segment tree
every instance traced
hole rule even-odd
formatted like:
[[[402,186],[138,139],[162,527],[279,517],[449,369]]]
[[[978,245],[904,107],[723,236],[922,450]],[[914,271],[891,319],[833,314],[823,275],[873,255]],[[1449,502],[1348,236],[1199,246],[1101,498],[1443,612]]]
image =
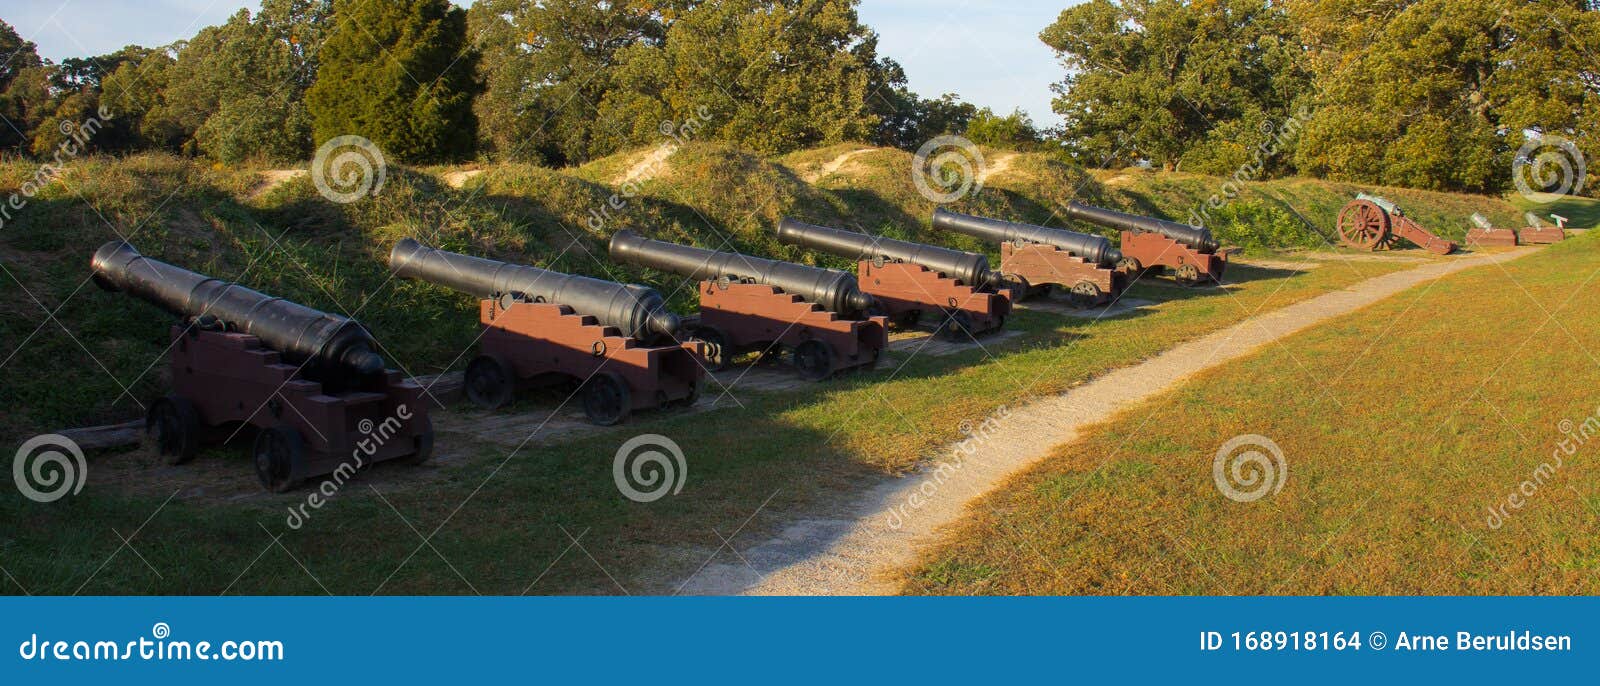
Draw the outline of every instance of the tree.
[[[1591,154],[1597,153],[1594,124],[1600,123],[1600,68],[1586,48],[1600,39],[1597,17],[1578,0],[1494,0],[1467,4],[1438,0],[1384,1],[1302,0],[1292,9],[1316,73],[1316,116],[1307,126],[1295,160],[1307,173],[1336,179],[1446,190],[1494,191],[1507,187],[1512,169],[1512,152],[1522,144],[1524,131],[1553,133],[1574,139]]]
[[[617,53],[636,44],[659,48],[672,19],[689,3],[633,0],[600,3],[593,0],[479,0],[468,13],[468,31],[485,57],[480,61],[479,76],[486,88],[474,106],[481,125],[480,146],[501,159],[574,163],[588,158],[595,150],[596,133],[607,125],[595,117],[595,108],[612,87]]]
[[[28,104],[25,99],[28,88],[42,87],[42,83],[27,84],[13,92],[12,86],[19,76],[32,69],[36,76],[48,78],[46,73],[39,71],[43,65],[34,43],[22,39],[10,24],[0,21],[0,56],[5,59],[0,65],[0,116],[8,125],[0,128],[0,147],[13,148],[21,146],[27,142],[31,128],[28,121]]]
[[[1069,73],[1057,87],[1053,109],[1066,120],[1063,129],[1069,152],[1085,163],[1098,165],[1114,159],[1145,160],[1170,170],[1178,168],[1188,152],[1203,144],[1219,130],[1231,135],[1240,131],[1232,122],[1285,118],[1306,86],[1307,76],[1299,64],[1300,46],[1285,37],[1293,34],[1281,2],[1265,0],[1091,0],[1063,11],[1057,21],[1042,32],[1040,38],[1057,52]]]
[[[910,90],[902,66],[890,58],[881,58],[875,64],[869,84],[868,109],[879,121],[871,139],[875,144],[915,150],[928,140],[937,136],[962,132],[977,113],[976,106],[961,102],[956,94],[947,93],[938,98],[925,99]]]
[[[478,124],[471,103],[478,89],[475,74],[477,56],[466,40],[466,13],[443,0],[393,0],[386,2],[335,0],[333,12],[336,29],[329,34],[319,50],[316,78],[306,95],[315,141],[325,141],[346,134],[365,136],[387,154],[408,162],[441,162],[468,158],[473,154]]]
[[[1010,115],[1000,116],[988,107],[983,107],[969,122],[965,131],[965,137],[977,144],[1020,150],[1028,150],[1038,145],[1041,138],[1030,117],[1019,108],[1013,111]]]
[[[663,126],[699,117],[706,137],[738,143],[767,155],[848,140],[866,140],[879,124],[866,101],[876,59],[867,45],[874,40],[869,30],[858,21],[854,0],[708,0],[693,7],[670,26],[663,46],[636,44],[619,51],[614,85],[599,105],[600,118],[608,124],[593,146],[596,153],[660,140]]]

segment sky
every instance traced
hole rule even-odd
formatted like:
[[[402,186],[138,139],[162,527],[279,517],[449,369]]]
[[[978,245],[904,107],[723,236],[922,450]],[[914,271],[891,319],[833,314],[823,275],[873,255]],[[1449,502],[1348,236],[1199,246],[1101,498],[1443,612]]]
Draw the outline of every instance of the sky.
[[[965,100],[1004,114],[1021,107],[1042,128],[1060,123],[1050,109],[1051,86],[1064,72],[1050,49],[1038,40],[1038,33],[1074,0],[1037,1],[963,0],[862,0],[858,9],[862,21],[880,34],[879,54],[893,58],[905,68],[912,90],[927,98],[954,91]],[[42,57],[55,60],[108,53],[129,44],[156,46],[191,37],[202,27],[223,22],[240,7],[258,8],[259,1],[215,0],[0,0],[0,19],[12,24],[25,39],[35,42]],[[455,0],[462,6],[470,0]]]

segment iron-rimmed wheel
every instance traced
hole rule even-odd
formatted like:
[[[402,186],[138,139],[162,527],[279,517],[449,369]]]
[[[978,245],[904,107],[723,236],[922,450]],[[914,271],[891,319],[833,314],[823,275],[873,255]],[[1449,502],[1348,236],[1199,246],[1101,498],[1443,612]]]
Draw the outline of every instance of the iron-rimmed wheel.
[[[198,413],[191,402],[181,397],[169,396],[158,401],[150,408],[146,420],[146,436],[147,444],[153,452],[163,457],[168,464],[177,465],[192,461],[198,452],[200,425]]]
[[[257,435],[252,448],[253,463],[262,486],[274,492],[281,493],[291,490],[299,485],[301,478],[297,475],[298,467],[304,463],[304,446],[300,434],[290,427],[280,425],[261,430]]]
[[[1137,258],[1129,256],[1124,256],[1117,264],[1117,269],[1126,273],[1132,276],[1138,276],[1142,272],[1144,268],[1142,264]]]
[[[406,464],[415,465],[423,464],[431,458],[434,444],[434,432],[430,418],[425,417],[421,419],[421,431],[416,434],[413,439],[415,450],[412,454],[402,459]]]
[[[728,341],[728,337],[721,331],[713,327],[701,327],[694,332],[693,337],[703,343],[705,347],[705,353],[704,358],[711,371],[717,371],[725,369],[729,366],[733,357],[733,352]]]
[[[794,349],[793,356],[794,365],[802,377],[809,380],[820,381],[828,378],[834,372],[834,354],[831,348],[823,342],[816,340],[809,340],[803,342]]]
[[[975,333],[973,321],[970,315],[965,310],[955,310],[946,314],[937,335],[948,341],[955,342],[963,342],[969,340]]]
[[[1068,299],[1072,306],[1079,309],[1087,309],[1098,305],[1103,297],[1103,290],[1096,284],[1089,281],[1078,281],[1068,292]]]
[[[1198,285],[1202,280],[1201,275],[1197,266],[1191,263],[1186,263],[1177,267],[1174,271],[1174,278],[1180,284],[1187,287],[1192,287]]]
[[[1026,278],[1016,274],[1003,274],[1002,277],[1003,286],[1008,292],[1009,299],[1013,302],[1020,302],[1026,299],[1033,294],[1031,285]]]
[[[1390,238],[1391,223],[1389,215],[1380,206],[1368,200],[1356,200],[1347,204],[1340,212],[1338,218],[1338,230],[1342,241],[1349,246],[1366,250],[1375,250]]]
[[[509,363],[498,357],[490,355],[480,355],[469,364],[464,377],[464,390],[467,397],[473,404],[485,409],[497,409],[510,403],[514,397],[516,388],[514,371]]]
[[[582,390],[582,399],[585,415],[592,423],[602,426],[615,425],[628,417],[632,410],[631,391],[622,377],[614,372],[603,371],[596,374],[585,383]]]

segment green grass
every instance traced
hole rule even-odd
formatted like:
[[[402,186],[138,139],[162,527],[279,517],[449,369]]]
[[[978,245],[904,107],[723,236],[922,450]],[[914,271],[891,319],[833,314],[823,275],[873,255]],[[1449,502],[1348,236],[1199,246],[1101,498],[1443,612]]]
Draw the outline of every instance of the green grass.
[[[38,195],[0,234],[0,340],[10,359],[0,369],[0,435],[15,441],[41,432],[127,419],[164,389],[161,355],[170,317],[145,304],[85,285],[89,252],[119,231],[150,255],[327,310],[354,313],[375,331],[390,361],[417,375],[459,368],[477,327],[474,301],[433,286],[390,279],[383,260],[395,239],[411,235],[442,247],[604,277],[653,282],[688,305],[675,280],[610,264],[602,251],[609,234],[626,225],[665,238],[801,257],[771,244],[770,226],[786,214],[843,222],[859,207],[896,207],[907,216],[926,214],[885,175],[883,189],[853,196],[805,182],[781,164],[715,145],[689,145],[611,222],[591,227],[589,212],[617,192],[582,170],[569,174],[528,166],[493,167],[458,190],[445,186],[436,173],[392,167],[380,197],[348,205],[328,204],[303,177],[251,199],[257,175],[163,156],[87,161]],[[1037,394],[1052,393],[1246,317],[1396,268],[1380,263],[1334,263],[1304,274],[1237,268],[1232,294],[1139,286],[1130,296],[1166,302],[1154,311],[1097,323],[1029,311],[1010,322],[1027,334],[990,348],[849,377],[787,395],[735,390],[742,407],[691,415],[655,414],[589,439],[555,445],[537,439],[515,455],[466,440],[439,447],[446,460],[420,477],[376,477],[354,485],[284,544],[335,593],[369,593],[417,547],[410,526],[367,486],[374,485],[424,534],[442,526],[433,543],[480,591],[519,592],[537,578],[536,592],[616,592],[591,555],[630,589],[669,590],[758,509],[744,536],[782,524],[772,513],[796,513],[852,488],[865,476],[900,473],[958,434],[960,423]],[[92,480],[82,495],[44,507],[7,492],[0,500],[0,563],[33,593],[74,591],[114,593],[219,593],[271,541],[260,527],[282,534],[284,507],[303,502],[304,494],[224,500],[136,452],[90,456],[91,472],[116,476]],[[624,501],[611,483],[610,459],[620,441],[646,430],[680,438],[693,467],[683,495],[648,505]],[[998,179],[965,207],[1030,218],[1071,192],[1063,186],[1027,183]],[[273,549],[233,586],[233,592],[321,592],[285,552]],[[454,571],[426,548],[381,588],[386,592],[468,592]],[[111,550],[167,498],[166,483],[186,487],[141,533],[138,549],[163,575],[158,577],[123,554],[94,574]],[[201,472],[250,481],[250,470],[234,449],[218,448],[202,458]],[[18,187],[35,169],[22,163],[0,165],[0,191]],[[1063,179],[1082,178],[1052,162],[1040,161]],[[920,225],[894,229],[940,241]],[[583,541],[586,555],[573,548],[563,529]]]
[[[905,592],[923,594],[1593,594],[1600,590],[1596,575],[1600,474],[1586,441],[1557,466],[1553,454],[1597,412],[1600,363],[1592,354],[1600,329],[1600,254],[1594,237],[1579,237],[1505,266],[1483,266],[1415,289],[1284,340],[1241,361],[1199,376],[1171,394],[1113,418],[973,505],[967,517],[902,576]],[[1289,471],[1282,491],[1254,502],[1235,502],[1222,496],[1212,477],[1213,456],[1229,437],[1262,434],[1282,448]],[[1506,505],[1517,492],[1522,507]]]

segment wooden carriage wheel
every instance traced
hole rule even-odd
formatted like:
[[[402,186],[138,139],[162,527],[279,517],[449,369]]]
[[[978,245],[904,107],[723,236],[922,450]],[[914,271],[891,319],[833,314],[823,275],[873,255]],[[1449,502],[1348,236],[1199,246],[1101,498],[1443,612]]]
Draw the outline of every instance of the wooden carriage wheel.
[[[1341,210],[1338,220],[1338,230],[1342,241],[1349,246],[1367,250],[1374,250],[1388,241],[1391,235],[1391,220],[1388,214],[1377,204],[1367,200],[1353,200]]]

